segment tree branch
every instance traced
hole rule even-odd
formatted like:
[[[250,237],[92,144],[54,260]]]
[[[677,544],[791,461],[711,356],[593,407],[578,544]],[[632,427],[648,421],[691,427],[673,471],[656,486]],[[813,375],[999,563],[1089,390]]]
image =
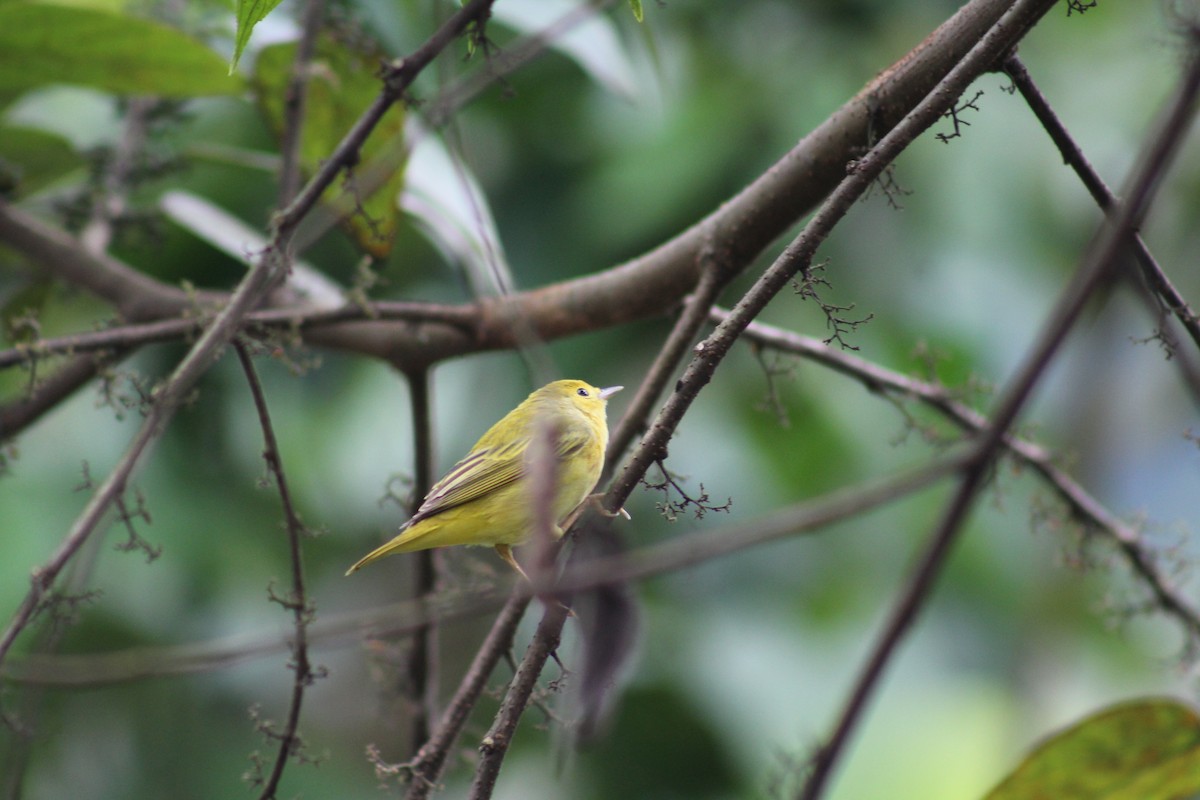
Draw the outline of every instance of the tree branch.
[[[1096,289],[1114,272],[1121,250],[1143,219],[1158,184],[1192,119],[1200,83],[1200,60],[1193,58],[1165,117],[1151,137],[1129,179],[1125,202],[1116,207],[1098,233],[1070,283],[1061,295],[1035,345],[997,403],[990,425],[979,435],[979,458],[965,470],[958,490],[946,508],[856,680],[828,740],[817,750],[809,775],[797,797],[810,800],[820,797],[835,765],[883,673],[929,595],[1006,434]]]
[[[426,800],[440,778],[450,751],[484,689],[488,678],[499,660],[511,648],[516,629],[530,601],[529,596],[517,591],[511,595],[491,628],[429,741],[421,747],[412,763],[399,766],[410,773],[410,782],[404,800]]]
[[[743,270],[786,229],[815,206],[844,176],[846,163],[896,124],[903,114],[929,92],[1010,5],[1013,0],[972,0],[900,61],[883,72],[750,185],[686,231],[647,254],[603,272],[504,297],[483,299],[477,309],[478,324],[469,330],[432,323],[415,327],[381,321],[349,322],[309,332],[308,343],[382,358],[406,370],[469,353],[519,346],[525,328],[545,341],[659,315],[695,289],[702,265],[699,256],[705,246],[714,241],[735,273]],[[388,69],[388,88],[359,121],[288,210],[278,216],[275,225],[289,226],[311,205],[345,163],[350,163],[370,128],[385,110],[388,97],[399,97],[412,68],[422,60],[415,55]],[[186,305],[181,292],[139,275],[153,287],[143,287],[117,269],[104,271],[104,280],[86,280],[80,269],[63,278],[89,289],[108,301],[150,310],[152,319],[173,315]],[[58,259],[44,259],[45,244],[26,235],[10,238],[15,210],[0,202],[0,240],[7,240],[43,268],[57,270]],[[1043,0],[1023,10],[1012,44],[1054,3]],[[475,0],[447,22],[448,27],[463,25],[485,12],[486,3]],[[47,238],[62,245],[72,240],[50,228]]]
[[[285,518],[292,575],[292,588],[290,594],[279,601],[293,613],[292,669],[294,674],[287,720],[283,732],[271,734],[279,739],[279,748],[272,770],[260,794],[260,800],[275,798],[283,771],[290,757],[299,752],[302,746],[297,730],[305,691],[316,678],[308,654],[307,628],[313,613],[306,591],[301,543],[304,527],[295,510],[284,472],[281,457],[263,390],[245,344],[235,341],[234,346],[253,398],[264,440],[263,457],[275,481]]]
[[[1004,69],[1058,149],[1065,163],[1074,171],[1100,208],[1107,213],[1111,213],[1116,203],[1116,197],[1094,169],[1033,80],[1021,59],[1014,53],[1005,62]],[[1132,234],[1132,250],[1146,283],[1189,334],[1195,345],[1200,349],[1200,320],[1151,254],[1139,231]]]
[[[413,755],[429,737],[431,722],[437,715],[437,627],[431,622],[413,631],[411,646],[405,655],[403,692],[410,712],[409,725],[411,751]],[[424,497],[432,485],[434,470],[432,409],[429,371],[422,371],[407,376],[410,389],[414,436],[414,479],[413,494],[416,499]],[[411,561],[414,577],[411,593],[415,599],[432,594],[436,590],[437,576],[434,550],[424,550],[413,554]]]
[[[1072,517],[1113,544],[1154,597],[1157,605],[1181,624],[1192,639],[1200,641],[1200,613],[1160,570],[1153,555],[1136,529],[1121,520],[1056,464],[1056,455],[1029,440],[1006,434],[1002,442],[1012,455],[1042,478],[1066,506]],[[987,417],[954,399],[946,387],[914,379],[848,353],[829,347],[819,340],[755,321],[745,331],[745,338],[763,346],[798,355],[826,366],[858,381],[872,392],[892,392],[917,399],[936,410],[965,431],[977,433],[988,427]],[[729,312],[717,309],[711,315],[718,324]]]

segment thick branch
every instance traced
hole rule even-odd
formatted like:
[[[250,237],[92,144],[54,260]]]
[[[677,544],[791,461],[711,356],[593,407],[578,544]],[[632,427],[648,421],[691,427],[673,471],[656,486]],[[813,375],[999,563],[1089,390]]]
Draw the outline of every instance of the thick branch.
[[[927,94],[1012,4],[1010,0],[972,0],[902,60],[885,71],[769,168],[763,175],[700,222],[649,253],[610,270],[523,293],[482,301],[477,328],[469,331],[437,324],[413,326],[379,321],[348,323],[311,331],[306,338],[311,343],[384,358],[407,370],[472,352],[513,347],[520,343],[515,318],[544,341],[654,316],[676,306],[696,285],[702,268],[700,254],[705,245],[716,246],[718,259],[736,272],[745,269],[770,243],[832,190],[846,173],[844,168]],[[25,236],[12,238],[10,229],[15,210],[0,203],[0,237],[31,257],[41,267],[87,288],[114,304],[121,302],[154,317],[171,316],[187,303],[180,292],[141,276],[139,281],[111,264],[96,264],[106,275],[90,279],[79,270],[59,272],[59,259],[45,259],[44,243]],[[382,104],[396,93],[389,89],[351,131],[309,186],[323,189],[365,138],[366,128],[386,109]],[[1013,46],[1054,2],[1042,0],[1023,10],[1008,44]],[[306,189],[276,223],[291,224],[314,203],[319,193]],[[413,56],[389,73],[399,85],[415,62]],[[463,24],[484,5],[477,0],[462,9]],[[73,241],[48,228],[47,239]]]

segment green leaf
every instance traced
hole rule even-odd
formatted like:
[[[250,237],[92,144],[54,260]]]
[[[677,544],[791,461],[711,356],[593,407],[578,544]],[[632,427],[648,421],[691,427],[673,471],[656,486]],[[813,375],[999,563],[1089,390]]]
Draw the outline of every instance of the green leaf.
[[[31,194],[57,178],[83,166],[83,160],[67,140],[53,134],[31,128],[0,125],[0,193],[24,196]]]
[[[1173,800],[1200,794],[1200,720],[1194,710],[1174,700],[1158,699],[1118,705],[1092,716],[1050,738],[1030,754],[1016,770],[986,796],[985,800],[1074,800]]]
[[[629,4],[632,12],[637,22],[642,23],[643,21],[643,6],[641,0],[629,0]]]
[[[226,75],[222,58],[203,44],[174,29],[142,19],[95,10],[16,2],[0,4],[0,91],[29,88],[58,83],[82,85],[122,94],[151,94],[171,97],[228,94],[242,90],[241,82]]]
[[[330,185],[322,199],[365,251],[381,259],[390,252],[400,216],[397,199],[404,184],[405,147],[404,142],[404,108],[397,104],[390,108],[364,144],[350,179]],[[377,76],[379,56],[353,51],[329,37],[320,37],[309,73],[308,96],[301,140],[301,165],[307,176],[313,173],[382,90]],[[254,78],[263,112],[272,130],[281,137],[284,123],[284,101],[297,45],[283,44],[265,48],[256,59]]]
[[[237,0],[236,14],[237,24],[234,53],[229,66],[229,73],[233,73],[248,42],[254,27],[268,15],[282,0]]]

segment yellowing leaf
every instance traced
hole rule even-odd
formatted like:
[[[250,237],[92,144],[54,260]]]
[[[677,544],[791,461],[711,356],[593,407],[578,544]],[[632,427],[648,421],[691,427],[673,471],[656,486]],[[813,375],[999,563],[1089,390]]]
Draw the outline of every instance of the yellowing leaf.
[[[323,202],[331,207],[362,249],[380,259],[389,253],[399,219],[397,199],[404,182],[404,108],[394,105],[367,139],[359,155],[359,162],[348,179],[334,184],[323,194]],[[310,75],[301,149],[301,164],[308,176],[326,159],[361,114],[374,101],[382,87],[377,75],[379,60],[360,55],[331,39],[319,39],[316,55],[309,68]],[[295,54],[294,43],[264,48],[256,61],[254,81],[258,85],[262,109],[272,130],[281,135],[284,122],[284,100]]]

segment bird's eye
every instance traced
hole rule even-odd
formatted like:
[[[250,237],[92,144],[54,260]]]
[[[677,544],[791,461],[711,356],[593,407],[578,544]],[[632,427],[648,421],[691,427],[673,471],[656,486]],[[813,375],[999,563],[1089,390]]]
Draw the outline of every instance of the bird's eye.
[[[579,388],[577,391],[577,394],[582,397],[586,397],[589,396],[587,389],[583,388]]]

